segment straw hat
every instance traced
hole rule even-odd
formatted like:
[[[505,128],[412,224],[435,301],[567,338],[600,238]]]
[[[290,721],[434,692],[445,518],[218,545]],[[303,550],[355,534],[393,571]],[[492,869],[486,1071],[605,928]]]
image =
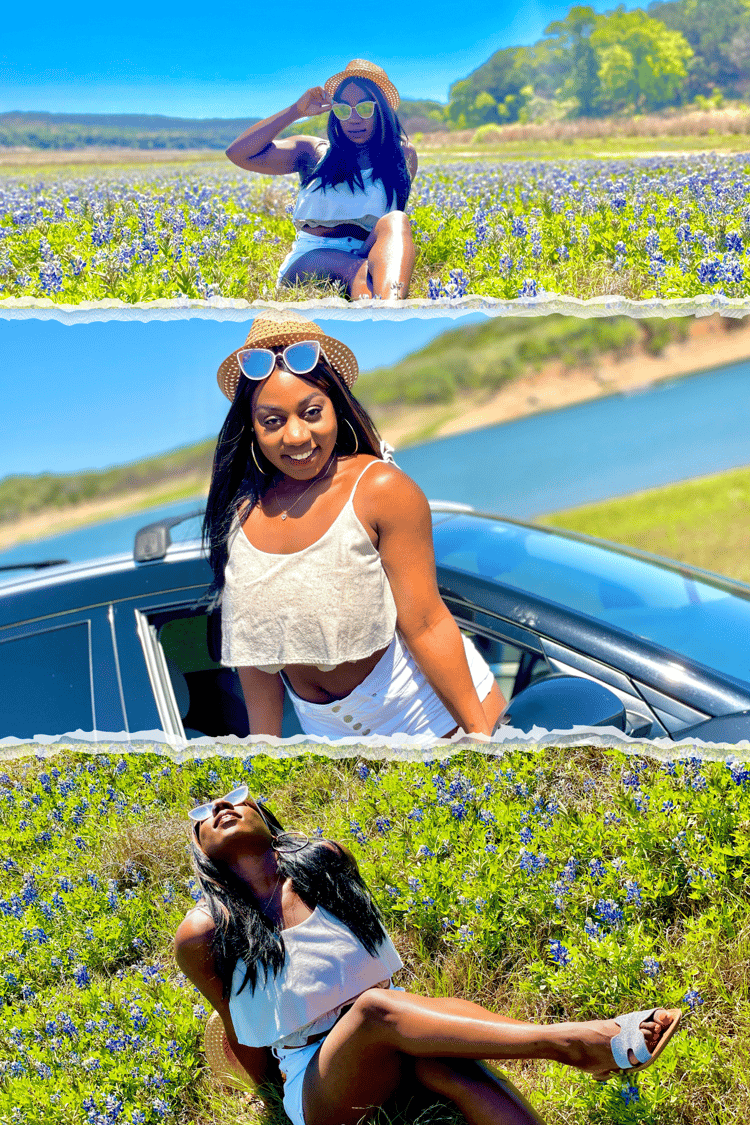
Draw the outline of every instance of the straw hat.
[[[214,1011],[208,1020],[204,1035],[204,1048],[207,1060],[213,1075],[225,1085],[241,1090],[246,1090],[254,1084],[249,1074],[238,1060],[230,1045],[219,1013]]]
[[[280,310],[276,312],[270,311],[256,318],[253,322],[243,348],[250,347],[264,348],[274,346],[283,346],[303,340],[315,340],[320,342],[321,348],[329,362],[350,389],[358,376],[358,365],[355,357],[348,347],[334,338],[327,336],[316,323],[290,310]],[[237,352],[244,349],[238,348],[221,363],[217,373],[219,387],[228,399],[233,400],[241,374],[237,358]]]
[[[334,75],[325,81],[324,88],[330,97],[345,79],[358,77],[367,78],[379,87],[390,107],[395,111],[398,107],[400,100],[399,94],[394,85],[390,82],[384,69],[366,59],[354,59],[349,62],[345,70]]]

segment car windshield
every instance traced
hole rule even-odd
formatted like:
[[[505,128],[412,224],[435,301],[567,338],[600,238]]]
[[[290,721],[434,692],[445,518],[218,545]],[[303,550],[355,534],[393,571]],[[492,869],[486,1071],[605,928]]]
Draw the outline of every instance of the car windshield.
[[[542,531],[475,516],[460,515],[435,519],[434,536],[437,563],[479,575],[622,629],[723,673],[750,683],[750,589],[747,597],[709,579],[695,578],[663,565],[627,556],[609,549]]]

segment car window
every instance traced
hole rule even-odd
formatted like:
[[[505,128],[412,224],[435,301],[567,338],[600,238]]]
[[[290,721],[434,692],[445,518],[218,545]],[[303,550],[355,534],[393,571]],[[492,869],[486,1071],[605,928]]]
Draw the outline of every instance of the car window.
[[[536,680],[550,674],[552,669],[546,659],[538,654],[527,651],[502,639],[473,632],[462,624],[461,632],[471,640],[489,666],[500,689],[506,700],[510,700],[516,693]]]
[[[663,565],[622,554],[602,546],[481,517],[458,515],[434,527],[436,563],[495,580],[503,586],[540,598],[650,640],[663,647],[745,681],[750,681],[750,598],[718,579],[694,577]]]
[[[91,670],[90,623],[86,620],[38,631],[0,642],[0,682],[3,688],[0,703],[0,734],[30,739],[38,734],[53,735],[77,730],[92,731],[96,727]]]
[[[249,732],[247,711],[237,669],[223,666],[218,659],[221,650],[220,619],[217,611],[211,614],[200,612],[180,615],[158,614],[149,616],[149,626],[153,630],[152,642],[158,645],[164,658],[164,667],[187,740],[205,736],[218,737],[228,735],[247,736]],[[282,731],[285,738],[302,732],[290,702],[286,698]]]

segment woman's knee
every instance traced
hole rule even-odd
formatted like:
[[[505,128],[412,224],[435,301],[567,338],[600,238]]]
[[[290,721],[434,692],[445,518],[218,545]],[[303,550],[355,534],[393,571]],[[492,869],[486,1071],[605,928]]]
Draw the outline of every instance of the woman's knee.
[[[395,1015],[394,1004],[388,990],[381,988],[371,988],[359,995],[353,1003],[352,1010],[359,1018],[363,1026],[374,1029],[382,1029],[392,1023]]]
[[[411,224],[409,219],[403,211],[392,211],[378,219],[375,225],[374,231],[378,236],[388,235],[392,236],[397,235],[401,237],[407,237],[411,240]]]

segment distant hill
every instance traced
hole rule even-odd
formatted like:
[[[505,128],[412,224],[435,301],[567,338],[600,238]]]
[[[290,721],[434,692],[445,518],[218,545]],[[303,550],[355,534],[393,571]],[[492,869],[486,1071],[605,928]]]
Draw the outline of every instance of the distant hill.
[[[142,114],[61,114],[36,111],[13,111],[0,114],[0,147],[64,150],[72,150],[90,147],[120,147],[151,150],[168,149],[209,149],[224,150],[241,133],[261,118],[253,117],[233,119],[195,119]],[[443,127],[443,107],[437,102],[426,100],[403,100],[399,109],[399,117],[408,134],[433,131]],[[325,117],[300,121],[289,132],[308,132],[321,135],[325,134]]]

